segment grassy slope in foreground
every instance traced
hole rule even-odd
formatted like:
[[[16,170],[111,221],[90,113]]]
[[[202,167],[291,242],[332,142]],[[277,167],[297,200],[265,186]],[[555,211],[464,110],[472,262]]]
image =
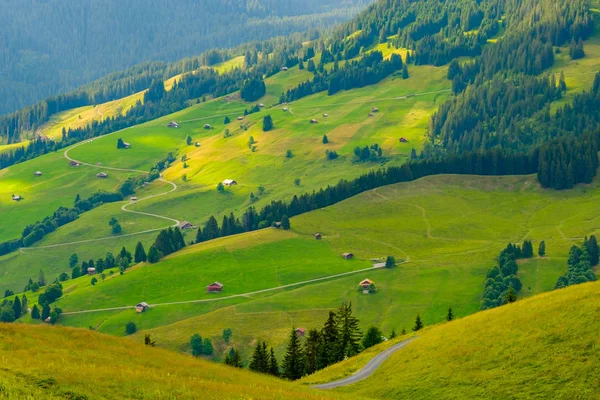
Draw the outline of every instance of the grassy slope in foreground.
[[[598,398],[600,383],[600,339],[598,335],[600,328],[600,283],[594,282],[547,293],[495,309],[426,329],[406,348],[396,353],[367,380],[338,390],[378,398],[436,398],[484,398],[491,399],[522,398],[587,399]],[[305,384],[334,380],[344,375],[344,369],[356,370],[357,365],[351,360],[304,379]]]
[[[157,348],[152,348],[88,331],[45,326],[27,326],[19,324],[0,324],[0,351],[2,362],[0,373],[0,391],[2,398],[87,399],[198,399],[318,399],[347,397],[334,393],[324,393],[265,376],[176,354]]]

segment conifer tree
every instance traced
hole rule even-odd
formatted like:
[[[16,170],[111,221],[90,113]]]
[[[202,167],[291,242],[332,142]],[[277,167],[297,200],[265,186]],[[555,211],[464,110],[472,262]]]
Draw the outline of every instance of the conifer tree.
[[[203,354],[208,355],[212,355],[214,352],[214,348],[212,344],[212,342],[209,338],[205,338],[204,340],[202,350],[203,348]]]
[[[34,319],[40,319],[40,313],[37,305],[34,305],[32,308],[31,314],[31,318]]]
[[[584,246],[586,249],[589,255],[591,266],[595,266],[598,265],[599,261],[599,255],[600,257],[598,243],[596,238],[595,235],[591,235],[589,239],[585,241],[584,242]]]
[[[415,332],[419,331],[420,330],[424,327],[424,325],[420,317],[420,315],[417,315],[415,322],[415,324],[412,330]]]
[[[25,294],[23,294],[21,300],[21,307],[22,311],[21,313],[22,315],[27,314],[28,310],[28,299]]]
[[[327,135],[323,135],[322,142],[323,144],[327,144],[328,143],[328,139]]]
[[[309,332],[304,345],[305,369],[305,374],[310,375],[318,369],[318,356],[320,339],[320,335],[319,331],[315,329],[311,329]]]
[[[190,345],[193,357],[194,356],[199,356],[203,354],[203,344],[202,337],[198,334],[194,334],[190,339]]]
[[[451,321],[455,318],[454,317],[453,311],[450,305],[448,308],[446,319],[447,321]]]
[[[546,250],[545,241],[542,240],[539,245],[538,250],[538,255],[541,257],[545,256],[546,252]]]
[[[278,362],[273,348],[271,347],[270,351],[269,364],[269,374],[278,377],[280,376],[280,372]]]
[[[135,263],[146,262],[147,260],[147,256],[144,248],[142,243],[138,242],[136,246],[134,258]]]
[[[389,339],[395,339],[393,338],[397,337],[397,335],[395,329],[391,329],[393,330],[391,331]]]
[[[148,262],[153,263],[155,263],[159,261],[160,259],[160,254],[156,247],[155,246],[151,246],[149,250],[147,258]]]
[[[298,336],[297,336],[295,328],[292,328],[289,340],[287,347],[286,354],[283,361],[283,377],[290,380],[295,380],[299,379],[303,376],[304,368],[304,360],[300,343]]]
[[[382,332],[376,327],[373,326],[368,329],[363,338],[362,343],[363,349],[366,349],[382,342],[383,341],[382,336]]]
[[[16,319],[20,318],[22,311],[21,302],[18,296],[15,296],[15,298],[13,302],[13,308],[15,320]]]
[[[337,317],[339,333],[337,347],[337,361],[341,361],[347,356],[352,356],[358,353],[360,349],[359,344],[360,338],[362,336],[358,327],[358,320],[352,314],[351,303],[347,303],[343,303],[338,312]]]
[[[269,364],[266,342],[258,342],[254,351],[249,367],[250,370],[261,373],[269,373]]]
[[[338,327],[336,314],[332,311],[330,311],[328,317],[322,330],[321,335],[323,342],[322,360],[325,362],[322,368],[332,364],[338,361],[336,354],[336,347],[339,340],[339,331]]]
[[[44,303],[42,307],[41,319],[44,321],[50,316],[50,311],[51,313],[50,307],[48,303]]]
[[[283,230],[289,230],[290,228],[290,222],[289,218],[285,215],[283,215],[281,219],[281,226]]]

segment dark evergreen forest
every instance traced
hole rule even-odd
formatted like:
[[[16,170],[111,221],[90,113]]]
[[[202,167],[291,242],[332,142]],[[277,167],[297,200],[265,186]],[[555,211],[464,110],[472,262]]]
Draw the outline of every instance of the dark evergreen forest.
[[[326,28],[352,17],[373,0],[181,0],[175,1],[159,0],[150,2],[138,0],[1,0],[0,5],[0,23],[2,30],[0,37],[0,115],[34,103],[46,97],[72,89],[112,72],[146,61],[173,61],[214,48],[228,48],[253,40],[261,40],[316,28]]]

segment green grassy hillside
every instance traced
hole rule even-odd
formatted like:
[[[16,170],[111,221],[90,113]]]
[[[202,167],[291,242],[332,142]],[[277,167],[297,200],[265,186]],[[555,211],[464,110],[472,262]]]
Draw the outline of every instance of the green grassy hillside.
[[[597,315],[600,310],[600,283],[594,282],[551,292],[495,309],[425,329],[405,348],[397,352],[369,378],[359,383],[334,390],[372,398],[451,399],[457,398],[516,399],[541,398],[568,399],[594,399],[598,397],[600,365],[600,340],[597,333],[600,328]],[[351,359],[303,379],[306,384],[335,380],[356,369],[367,361]]]
[[[0,324],[0,350],[3,356],[3,366],[0,372],[0,387],[3,398],[28,399],[164,399],[274,399],[332,399],[349,397],[330,393],[324,393],[269,377],[177,354],[88,331],[44,326],[35,327],[18,324]]]
[[[188,337],[197,332],[214,339],[218,347],[217,358],[228,349],[219,339],[222,329],[233,328],[233,343],[247,359],[255,340],[268,340],[281,354],[290,326],[319,327],[328,313],[346,299],[351,300],[363,330],[374,324],[387,333],[410,328],[418,312],[428,324],[442,322],[449,304],[460,317],[478,311],[486,271],[494,264],[496,255],[508,243],[532,239],[535,247],[543,239],[547,245],[547,257],[521,261],[519,274],[524,286],[520,296],[525,297],[552,289],[558,277],[566,268],[566,258],[571,245],[580,243],[585,235],[598,234],[596,220],[588,217],[598,213],[600,190],[598,182],[566,192],[542,190],[531,176],[510,177],[435,176],[408,183],[388,186],[367,192],[328,208],[292,218],[292,231],[286,232],[271,228],[191,246],[154,265],[139,265],[126,273],[91,286],[89,276],[65,283],[65,295],[57,303],[66,312],[135,305],[139,300],[158,305],[139,316],[132,309],[64,315],[59,323],[81,327],[93,327],[102,332],[124,336],[124,325],[132,319],[143,332],[132,337],[142,341],[144,333],[151,333],[159,345],[178,351],[188,351]],[[391,270],[374,270],[262,293],[243,294],[370,267],[370,259],[388,255],[409,261]],[[355,289],[359,281],[367,277],[375,281],[379,293],[367,297]],[[203,288],[216,279],[226,285],[223,294],[208,295]],[[344,251],[354,251],[356,259],[348,262],[339,256]],[[320,242],[313,238],[313,232],[322,232],[323,238]],[[196,300],[200,301],[181,304],[160,304]]]

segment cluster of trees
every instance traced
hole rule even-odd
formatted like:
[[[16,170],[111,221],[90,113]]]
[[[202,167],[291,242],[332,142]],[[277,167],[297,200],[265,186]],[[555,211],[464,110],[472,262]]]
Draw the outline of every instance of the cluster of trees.
[[[358,162],[375,161],[382,156],[382,148],[377,144],[375,144],[370,146],[366,146],[362,148],[357,146],[354,150],[354,160]]]
[[[251,102],[257,100],[265,95],[266,91],[266,87],[264,81],[261,76],[255,76],[247,79],[243,84],[240,89],[240,94],[242,99],[246,101]]]
[[[129,268],[134,260],[131,253],[123,246],[122,249],[118,252],[116,257],[110,252],[106,253],[105,257],[100,257],[95,261],[91,259],[87,261],[82,261],[80,266],[77,265],[79,261],[77,254],[72,254],[69,260],[69,266],[71,269],[71,280],[87,274],[89,268],[95,268],[95,273],[104,276],[104,271],[118,267],[122,274],[125,270]],[[138,242],[138,247],[136,247],[136,258],[139,257],[139,246],[142,244]],[[135,262],[141,262],[136,259]],[[143,245],[141,249],[143,253]]]
[[[147,256],[147,261],[151,263],[156,263],[163,257],[173,253],[181,249],[186,245],[181,232],[179,228],[170,227],[167,229],[161,230],[151,247],[149,249]],[[136,256],[138,253],[138,248],[141,246],[140,255],[140,259],[145,257],[141,257],[143,247],[139,242],[136,251]]]
[[[586,236],[582,247],[572,246],[569,252],[568,264],[566,273],[558,278],[555,288],[557,289],[566,287],[572,285],[593,281],[597,279],[592,267],[597,266],[599,262],[599,250],[596,238],[593,234],[589,239]]]
[[[14,322],[15,320],[28,313],[28,300],[26,296],[22,294],[22,297],[15,296],[13,301],[5,297],[0,304],[0,322]]]
[[[510,243],[500,253],[497,260],[499,265],[489,269],[486,275],[485,288],[481,305],[482,310],[493,308],[507,303],[516,301],[516,295],[522,288],[522,284],[517,275],[518,269],[517,259],[528,258],[533,257],[533,247],[531,241],[525,240],[522,246]],[[545,247],[540,244],[540,248],[545,254]]]
[[[214,348],[212,342],[209,338],[202,339],[201,335],[197,334],[192,335],[190,339],[189,343],[191,350],[193,356],[197,357],[203,355],[212,355],[214,352]]]
[[[352,315],[351,303],[344,303],[336,312],[330,312],[327,320],[321,330],[312,329],[306,333],[304,345],[301,344],[300,338],[296,329],[292,329],[287,346],[286,353],[280,368],[272,348],[268,353],[266,342],[258,343],[249,366],[251,370],[282,377],[291,380],[296,380],[307,374],[311,373],[343,360],[345,357],[357,354],[362,350],[361,341],[362,335],[358,326],[358,319]]]

